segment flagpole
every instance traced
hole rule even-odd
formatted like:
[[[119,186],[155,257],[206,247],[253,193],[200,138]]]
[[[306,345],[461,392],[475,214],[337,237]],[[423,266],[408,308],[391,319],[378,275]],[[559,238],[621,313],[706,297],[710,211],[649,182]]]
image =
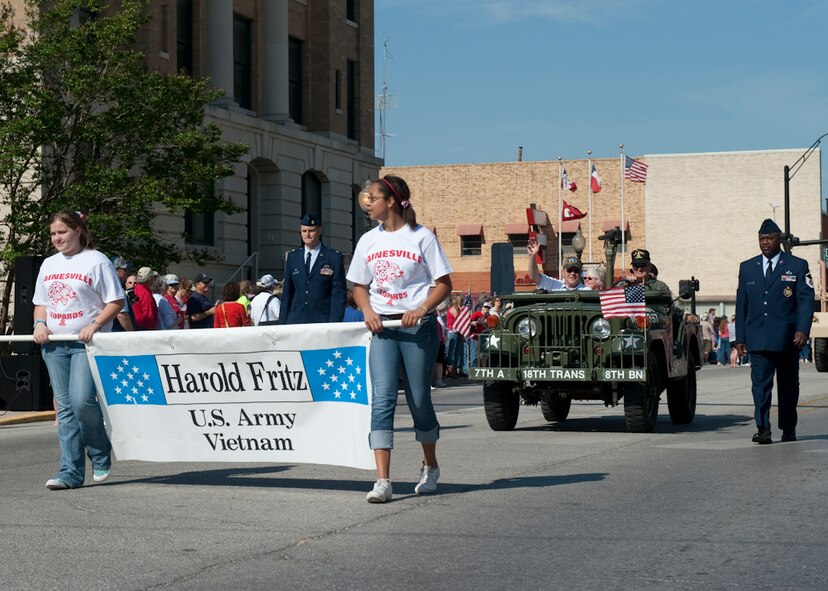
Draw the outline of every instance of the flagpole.
[[[591,150],[588,150],[588,169],[587,180],[589,195],[588,207],[589,227],[589,261],[593,262],[592,244],[593,240],[592,231],[592,188],[591,190],[592,182],[592,169]]]
[[[621,263],[622,275],[624,274],[625,264],[625,231],[624,194],[625,162],[624,145],[620,143],[620,153],[621,175],[620,181],[621,191],[621,214],[620,218],[621,228]]]
[[[562,189],[563,191],[562,182],[563,178],[562,173],[562,158],[559,154],[558,160],[559,164],[559,181],[558,185],[559,189],[559,207],[558,205],[559,222],[557,230],[558,238],[558,254],[557,258],[558,274],[558,278],[562,277],[561,260],[562,262],[562,225],[563,221],[562,202]]]

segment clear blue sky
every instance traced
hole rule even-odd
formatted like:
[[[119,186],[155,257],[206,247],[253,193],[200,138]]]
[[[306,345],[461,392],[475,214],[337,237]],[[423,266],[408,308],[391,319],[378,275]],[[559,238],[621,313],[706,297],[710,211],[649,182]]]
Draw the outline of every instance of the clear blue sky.
[[[828,0],[375,0],[376,93],[382,92],[383,39],[388,40],[390,55],[387,71],[389,94],[397,96],[398,108],[387,112],[387,165],[419,165],[508,161],[517,159],[517,146],[523,146],[524,160],[585,158],[589,148],[597,158],[617,156],[620,142],[629,155],[794,148],[808,148],[828,127]],[[823,178],[828,165],[823,157]],[[820,147],[828,148],[828,137]]]

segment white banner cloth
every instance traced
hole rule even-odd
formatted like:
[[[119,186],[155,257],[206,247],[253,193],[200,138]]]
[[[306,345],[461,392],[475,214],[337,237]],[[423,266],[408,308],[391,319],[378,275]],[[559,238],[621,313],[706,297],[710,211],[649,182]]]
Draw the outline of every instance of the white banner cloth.
[[[215,329],[98,333],[86,347],[113,449],[119,460],[314,463],[371,469],[376,466],[367,440],[370,429],[370,379],[367,362],[371,334],[361,322]]]

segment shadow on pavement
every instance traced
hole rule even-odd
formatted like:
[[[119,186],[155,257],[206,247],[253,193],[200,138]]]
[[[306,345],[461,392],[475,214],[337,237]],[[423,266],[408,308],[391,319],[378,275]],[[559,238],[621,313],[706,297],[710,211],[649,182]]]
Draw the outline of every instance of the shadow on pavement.
[[[278,489],[302,489],[361,492],[370,491],[373,475],[359,480],[291,478],[283,478],[266,475],[282,473],[296,467],[292,465],[243,468],[233,468],[187,472],[171,475],[110,481],[96,485],[97,487],[118,486],[137,484],[216,486],[249,487],[264,487]],[[480,491],[519,488],[538,488],[585,482],[601,481],[606,477],[607,473],[587,473],[567,475],[520,477],[501,479],[490,483],[472,484],[457,484],[440,482],[439,495],[454,494]],[[413,492],[416,481],[402,481],[394,480],[395,498]]]
[[[516,428],[515,431],[537,431],[607,433],[628,433],[622,409],[620,416],[614,415],[606,415],[601,417],[573,418],[562,422],[543,425],[536,425]],[[660,413],[659,418],[654,430],[655,433],[691,433],[711,431],[733,426],[752,425],[753,415],[706,415],[697,413],[692,424],[673,424],[666,413]]]

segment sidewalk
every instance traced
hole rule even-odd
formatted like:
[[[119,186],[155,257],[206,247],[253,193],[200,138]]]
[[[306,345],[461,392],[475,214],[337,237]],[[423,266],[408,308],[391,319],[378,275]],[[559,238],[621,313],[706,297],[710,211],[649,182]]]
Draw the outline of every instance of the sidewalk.
[[[35,422],[46,421],[55,421],[55,411],[0,411],[0,427],[8,425],[12,425]]]

